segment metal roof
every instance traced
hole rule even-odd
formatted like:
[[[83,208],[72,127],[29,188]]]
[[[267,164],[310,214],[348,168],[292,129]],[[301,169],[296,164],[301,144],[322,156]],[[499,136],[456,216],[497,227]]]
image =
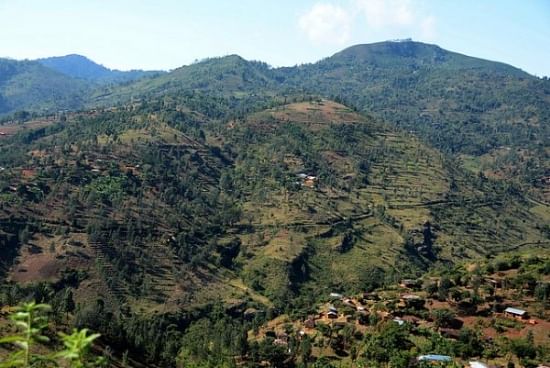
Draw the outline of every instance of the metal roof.
[[[470,368],[488,368],[488,365],[484,363],[477,361],[470,361],[469,364]]]
[[[417,359],[417,360],[422,361],[442,361],[447,362],[452,361],[452,358],[450,356],[433,354],[429,354],[427,355],[420,355]]]
[[[527,312],[524,310],[511,307],[509,307],[505,309],[505,312],[519,315],[523,315]]]

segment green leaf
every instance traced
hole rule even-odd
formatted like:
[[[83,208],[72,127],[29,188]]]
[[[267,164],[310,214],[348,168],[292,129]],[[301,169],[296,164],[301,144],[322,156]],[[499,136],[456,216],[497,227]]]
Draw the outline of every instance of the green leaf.
[[[0,344],[9,343],[14,343],[19,342],[23,340],[21,336],[9,336],[1,338],[0,339]]]

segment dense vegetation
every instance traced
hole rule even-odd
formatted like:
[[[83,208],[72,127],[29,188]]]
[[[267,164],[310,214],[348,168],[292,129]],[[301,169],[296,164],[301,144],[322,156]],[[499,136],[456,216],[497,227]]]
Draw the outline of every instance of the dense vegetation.
[[[515,248],[543,247],[549,241],[545,222],[547,207],[530,204],[513,186],[461,170],[452,161],[418,140],[336,102],[309,97],[287,96],[287,104],[279,97],[261,97],[247,105],[241,100],[220,97],[213,101],[199,94],[181,94],[122,107],[68,115],[34,129],[23,129],[3,140],[0,155],[2,199],[2,241],[4,269],[11,282],[6,282],[2,302],[11,305],[27,298],[51,304],[58,314],[71,313],[71,324],[100,332],[119,358],[124,353],[163,365],[174,365],[177,357],[218,366],[221,358],[201,345],[213,343],[200,335],[206,329],[217,332],[220,356],[237,356],[246,349],[252,366],[262,360],[286,362],[288,355],[266,342],[248,343],[243,334],[280,313],[305,313],[329,291],[353,293],[389,286],[404,277],[418,276],[438,263],[449,263]],[[23,288],[17,285],[44,280]]]
[[[101,84],[127,82],[135,80],[147,76],[153,76],[163,73],[158,71],[149,71],[137,70],[123,71],[110,69],[96,63],[81,55],[72,54],[64,56],[39,59],[36,61],[47,67],[74,78],[82,79]]]
[[[41,65],[40,63],[32,61],[18,61],[7,59],[0,59],[0,115],[16,112],[20,110],[47,111],[54,111],[80,108],[83,104],[84,97],[88,91],[87,85],[83,82],[78,81]]]
[[[464,260],[489,259],[504,252],[538,253],[542,258],[535,262],[512,259],[483,263],[488,277],[491,268],[519,273],[508,281],[517,289],[525,283],[530,306],[539,305],[541,322],[547,317],[547,255],[550,242],[550,215],[541,178],[548,174],[548,84],[509,66],[460,56],[429,45],[406,42],[359,46],[312,65],[279,69],[233,56],[206,60],[157,77],[89,90],[84,81],[67,78],[36,63],[7,61],[2,88],[26,76],[49,75],[84,88],[70,96],[87,96],[66,107],[64,98],[46,93],[32,103],[55,110],[88,106],[87,110],[46,115],[21,111],[4,119],[0,139],[0,306],[13,306],[29,300],[52,305],[52,331],[86,327],[103,335],[96,346],[115,364],[130,366],[257,366],[265,362],[274,366],[332,366],[331,359],[351,364],[406,366],[416,354],[437,350],[463,359],[491,354],[501,358],[511,351],[523,366],[548,357],[545,346],[521,352],[531,342],[523,339],[494,347],[480,340],[479,330],[466,329],[456,343],[441,336],[440,331],[452,312],[436,312],[432,317],[438,323],[423,331],[397,327],[372,317],[367,335],[320,326],[319,337],[299,337],[299,331],[288,326],[286,345],[265,328],[279,319],[304,321],[332,292],[353,295],[371,291],[388,292],[403,278],[438,277],[440,284],[427,283],[422,292],[443,304],[459,295],[476,299],[478,275],[465,271]],[[17,73],[24,66],[34,73]]]

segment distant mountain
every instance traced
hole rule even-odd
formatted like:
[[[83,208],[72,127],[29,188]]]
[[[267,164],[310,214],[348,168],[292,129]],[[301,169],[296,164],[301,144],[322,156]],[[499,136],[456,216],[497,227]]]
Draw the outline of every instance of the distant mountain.
[[[210,98],[195,98],[197,104],[209,103],[208,113],[211,118],[236,118],[255,110],[268,107],[271,99],[287,100],[297,96],[313,95],[333,99],[418,135],[431,145],[461,160],[473,171],[496,177],[521,178],[524,182],[539,183],[550,175],[550,160],[547,139],[550,135],[550,80],[538,78],[512,66],[455,53],[434,45],[411,41],[387,42],[353,46],[318,62],[294,67],[272,68],[262,62],[248,61],[236,55],[207,59],[160,75],[129,82],[130,72],[112,71],[77,55],[41,60],[81,80],[94,81],[95,87],[90,95],[84,98],[86,107],[109,106],[130,101],[146,101],[152,98],[185,96],[189,100],[194,95],[206,96]],[[123,81],[127,83],[110,84],[106,81]],[[196,104],[195,109],[204,109]]]
[[[282,70],[286,87],[302,88],[306,91],[332,97],[417,134],[430,144],[463,160],[468,168],[491,176],[515,179],[522,178],[527,182],[538,183],[541,179],[550,175],[550,158],[548,148],[550,133],[550,80],[538,78],[510,65],[471,57],[445,50],[435,45],[408,41],[404,42],[387,42],[353,46],[317,63]]]
[[[307,93],[337,100],[420,135],[431,144],[445,151],[458,155],[475,156],[492,155],[503,147],[531,148],[527,156],[531,164],[520,167],[508,167],[508,175],[515,176],[518,170],[532,179],[548,175],[547,154],[539,149],[550,134],[550,81],[538,78],[510,65],[476,58],[445,50],[438,46],[412,41],[387,42],[353,46],[318,62],[295,67],[271,68],[265,63],[247,61],[235,55],[212,59],[180,68],[161,76],[114,88],[95,96],[93,103],[107,104],[126,101],[133,98],[196,92],[228,98],[237,101],[274,95],[289,96]],[[501,151],[497,160],[512,162],[516,151]],[[478,161],[473,167],[481,169]]]
[[[353,46],[317,63],[283,70],[286,77],[284,84],[297,86],[319,94],[335,96],[363,110],[368,111],[401,127],[421,134],[433,144],[447,151],[472,154],[484,154],[497,147],[516,143],[525,144],[544,137],[544,132],[549,133],[550,109],[550,83],[506,64],[470,57],[445,50],[435,45],[408,41],[404,42],[387,42]]]
[[[196,63],[178,68],[170,72],[154,78],[145,79],[121,86],[114,86],[97,98],[96,103],[112,103],[113,100],[122,101],[137,97],[154,96],[170,94],[176,94],[186,91],[192,91],[225,96],[238,93],[241,97],[245,94],[264,93],[272,93],[280,88],[280,84],[276,79],[276,69],[270,69],[266,63],[252,61],[248,61],[237,55],[230,55],[225,57],[212,58]]]
[[[63,109],[75,109],[82,107],[84,96],[90,91],[87,83],[65,75],[46,67],[35,61],[19,61],[8,59],[0,59],[0,115],[14,112],[20,110],[43,111],[55,111]]]
[[[69,76],[76,78],[98,83],[112,83],[132,81],[147,76],[152,76],[165,73],[161,71],[151,71],[137,70],[123,71],[106,68],[102,65],[98,64],[82,55],[71,54],[65,56],[53,57],[38,59],[38,62],[47,67]]]

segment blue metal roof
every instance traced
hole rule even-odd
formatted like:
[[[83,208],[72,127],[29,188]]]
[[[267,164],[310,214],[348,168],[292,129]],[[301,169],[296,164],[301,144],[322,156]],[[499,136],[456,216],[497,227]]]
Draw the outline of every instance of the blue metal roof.
[[[433,354],[429,354],[427,355],[422,355],[417,358],[417,360],[422,361],[438,361],[447,362],[452,361],[452,358],[450,356]]]
[[[505,309],[505,312],[511,313],[513,314],[522,315],[526,313],[526,311],[524,310],[511,307],[509,307]]]

